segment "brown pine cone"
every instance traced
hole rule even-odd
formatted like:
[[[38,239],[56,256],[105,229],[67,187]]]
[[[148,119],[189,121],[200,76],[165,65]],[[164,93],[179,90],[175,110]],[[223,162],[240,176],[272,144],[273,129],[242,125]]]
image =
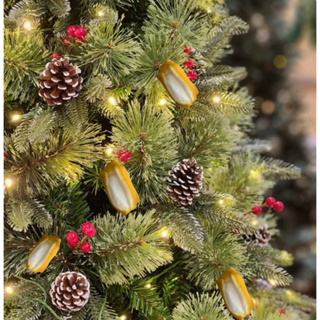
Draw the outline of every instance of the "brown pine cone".
[[[266,225],[264,226],[259,228],[259,229],[256,233],[252,234],[254,233],[243,234],[242,237],[245,241],[245,242],[250,243],[262,245],[267,245],[271,239],[271,235],[268,231],[268,226]]]
[[[178,163],[169,173],[169,176],[167,180],[169,184],[168,189],[170,198],[174,201],[182,205],[191,205],[194,197],[198,197],[202,188],[203,168],[195,165],[198,163],[194,160],[184,159],[183,161]]]
[[[59,60],[55,59],[51,62],[46,64],[46,69],[41,73],[40,77],[40,81],[38,82],[39,94],[49,105],[61,105],[70,100],[78,96],[82,86],[83,79],[78,75],[81,71],[80,69],[75,67],[69,62],[68,58],[62,58]]]
[[[66,272],[60,274],[51,285],[50,295],[53,303],[58,309],[68,312],[72,312],[79,311],[88,301],[90,294],[90,284],[87,279],[83,274],[76,272]]]

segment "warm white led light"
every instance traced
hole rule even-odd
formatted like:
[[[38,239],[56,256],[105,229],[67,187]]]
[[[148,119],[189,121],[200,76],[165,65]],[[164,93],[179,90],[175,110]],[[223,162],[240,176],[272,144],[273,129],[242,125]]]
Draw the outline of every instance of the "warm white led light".
[[[114,98],[116,97],[111,96],[108,98],[108,102],[111,104],[116,105],[117,103],[116,99]]]
[[[6,178],[8,179],[5,179],[5,185],[8,189],[9,188],[13,185],[13,182],[10,178]]]
[[[29,21],[25,21],[23,25],[23,28],[27,30],[30,30],[32,25],[31,26],[31,22]]]

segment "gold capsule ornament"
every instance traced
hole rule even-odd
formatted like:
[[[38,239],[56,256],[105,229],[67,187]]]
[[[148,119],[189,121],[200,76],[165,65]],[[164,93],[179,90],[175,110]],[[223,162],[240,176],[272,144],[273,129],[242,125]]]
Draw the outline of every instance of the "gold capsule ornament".
[[[36,273],[39,272],[41,273],[45,271],[51,261],[55,256],[59,250],[61,241],[59,238],[51,235],[43,235],[42,237],[29,254],[27,260],[26,265],[27,269],[32,271]]]
[[[133,185],[128,172],[125,167],[116,160],[110,162],[99,175],[101,179],[110,202],[115,209],[122,214],[127,215],[131,211],[135,209],[140,200],[139,196]]]
[[[234,268],[230,268],[225,271],[217,281],[218,286],[221,293],[226,306],[230,313],[237,319],[241,320],[250,314],[254,306],[254,302],[249,294],[244,281],[240,273],[238,273]]]
[[[196,99],[199,92],[195,85],[191,82],[187,76],[184,71],[178,64],[171,61],[171,60],[167,60],[160,68],[157,77],[165,88],[169,94],[172,99],[178,104],[183,107],[189,108]]]

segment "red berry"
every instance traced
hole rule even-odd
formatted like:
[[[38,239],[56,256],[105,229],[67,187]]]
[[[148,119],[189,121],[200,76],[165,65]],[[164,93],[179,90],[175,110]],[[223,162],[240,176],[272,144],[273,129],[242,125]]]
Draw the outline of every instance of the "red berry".
[[[78,235],[76,232],[72,231],[70,232],[66,235],[66,237],[67,241],[70,246],[72,247],[76,247],[78,243],[79,240]]]
[[[7,155],[4,151],[4,158],[8,157],[7,156]]]
[[[127,162],[131,159],[132,155],[132,153],[124,148],[121,148],[118,152],[117,150],[117,155],[120,161]]]
[[[74,32],[74,36],[79,39],[82,39],[85,35],[86,37],[86,33],[87,33],[85,29],[86,28],[80,27],[78,27]]]
[[[77,27],[73,25],[72,25],[68,27],[67,30],[67,34],[70,36],[75,37],[75,32],[77,29]]]
[[[262,210],[261,206],[257,205],[256,205],[252,207],[252,213],[256,215],[259,215],[262,211]]]
[[[184,63],[183,63],[186,68],[191,69],[194,65],[194,61],[191,59],[186,60]]]
[[[72,43],[71,39],[69,38],[71,37],[66,36],[62,39],[63,42],[66,46],[70,46]]]
[[[275,202],[273,207],[275,211],[279,212],[283,211],[284,207],[284,204],[280,201],[276,201],[278,202]]]
[[[92,237],[95,236],[96,232],[96,229],[95,228],[91,223],[87,222],[82,224],[81,229],[84,235],[88,237]]]
[[[197,77],[197,72],[195,71],[190,71],[187,73],[187,77],[188,77],[190,81],[194,81]]]
[[[267,203],[265,204],[269,207],[273,207],[276,201],[275,198],[271,197],[268,197],[265,202]]]
[[[61,59],[61,55],[58,53],[54,53],[53,55],[52,53],[51,60],[57,59],[55,60],[60,60]]]
[[[184,53],[188,54],[188,55],[192,52],[192,48],[187,46],[184,46]]]
[[[81,248],[82,252],[87,253],[91,251],[91,244],[89,242],[85,242],[81,244]]]
[[[284,309],[280,309],[278,310],[280,314],[286,314],[286,311]]]

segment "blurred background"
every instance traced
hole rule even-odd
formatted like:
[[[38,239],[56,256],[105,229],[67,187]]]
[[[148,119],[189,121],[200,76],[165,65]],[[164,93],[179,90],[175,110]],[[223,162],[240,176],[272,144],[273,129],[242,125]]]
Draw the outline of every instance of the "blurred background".
[[[281,231],[281,236],[275,240],[275,246],[281,249],[285,249],[293,254],[295,258],[295,265],[287,269],[294,277],[292,288],[297,291],[315,297],[316,293],[316,162],[316,7],[316,0],[226,0],[231,13],[238,16],[250,24],[250,30],[248,34],[235,37],[232,42],[234,52],[227,62],[235,66],[245,66],[248,71],[248,76],[241,84],[246,86],[256,101],[257,116],[255,120],[256,126],[251,136],[269,140],[272,144],[272,150],[268,155],[294,164],[302,168],[302,177],[295,181],[282,181],[266,196],[272,196],[284,203],[286,207],[284,211],[279,214],[279,223]]]

